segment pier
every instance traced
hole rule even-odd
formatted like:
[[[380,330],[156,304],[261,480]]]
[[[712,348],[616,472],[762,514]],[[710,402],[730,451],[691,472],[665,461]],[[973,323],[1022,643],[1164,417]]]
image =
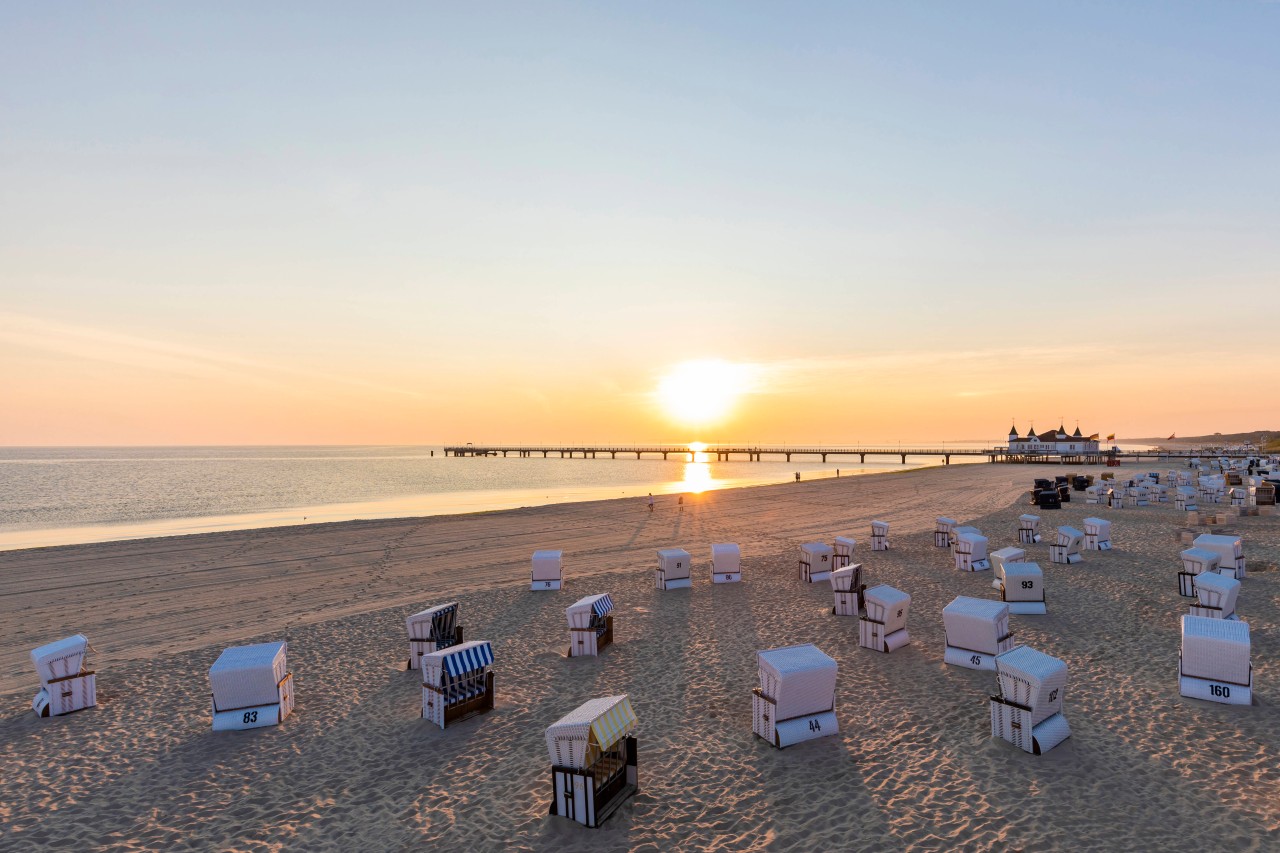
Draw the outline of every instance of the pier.
[[[640,459],[644,456],[660,456],[665,460],[674,455],[693,458],[695,454],[718,461],[728,461],[736,457],[751,461],[761,461],[763,457],[782,458],[790,462],[793,456],[818,456],[825,463],[830,456],[857,457],[864,464],[868,456],[896,457],[905,465],[908,456],[941,458],[948,465],[952,456],[986,457],[994,463],[1008,452],[1002,449],[893,448],[873,447],[816,447],[709,445],[694,450],[688,445],[551,446],[482,445],[467,444],[462,446],[445,446],[445,456],[471,456],[475,457],[516,455],[520,457],[591,458],[606,455],[615,460],[619,455]]]
[[[1106,451],[1064,455],[1011,452],[1006,448],[831,447],[708,445],[693,449],[688,444],[654,445],[479,445],[469,444],[443,447],[445,456],[466,457],[508,456],[554,458],[595,458],[606,455],[613,459],[633,456],[638,460],[647,455],[668,460],[672,455],[692,461],[699,456],[716,461],[727,461],[736,458],[759,462],[765,457],[781,458],[788,462],[794,457],[819,457],[824,464],[831,457],[858,457],[861,464],[869,457],[896,457],[901,464],[906,464],[908,457],[940,458],[949,465],[952,457],[985,457],[990,463],[1039,464],[1072,464],[1101,465],[1113,456],[1121,461],[1210,459],[1225,456],[1232,458],[1247,458],[1250,454],[1241,452],[1206,455],[1191,452],[1127,451],[1114,454]]]

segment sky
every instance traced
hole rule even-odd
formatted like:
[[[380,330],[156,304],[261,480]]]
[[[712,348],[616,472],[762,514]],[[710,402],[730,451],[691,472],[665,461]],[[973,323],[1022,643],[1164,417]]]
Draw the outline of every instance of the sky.
[[[311,4],[0,3],[0,445],[564,443],[687,440],[838,444],[1003,439],[1011,424],[1138,437],[1280,428],[1280,295],[1280,2],[657,3]]]

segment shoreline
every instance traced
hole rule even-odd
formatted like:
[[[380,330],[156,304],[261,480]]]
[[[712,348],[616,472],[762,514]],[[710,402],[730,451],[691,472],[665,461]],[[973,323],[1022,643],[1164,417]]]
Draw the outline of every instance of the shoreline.
[[[18,527],[0,530],[0,553],[82,545],[268,530],[328,524],[459,516],[527,509],[535,507],[614,500],[644,499],[645,492],[627,493],[634,485],[621,490],[611,486],[555,486],[537,489],[473,490],[395,496],[376,500],[279,508],[243,513],[151,519],[131,522],[83,524],[54,527]],[[762,482],[751,479],[726,479],[708,481],[725,485],[690,484],[686,481],[669,481],[652,486],[655,496],[673,496],[790,484],[788,480]],[[863,466],[804,471],[805,481],[875,476],[947,466],[932,461],[919,465],[880,471]],[[326,515],[337,516],[329,520],[307,521],[314,516],[324,520]],[[424,508],[423,512],[410,511],[413,506]],[[833,471],[852,472],[836,476]],[[542,500],[533,495],[547,493]],[[455,511],[447,511],[450,506],[460,507]]]
[[[148,656],[169,647],[193,648],[215,640],[231,641],[244,637],[252,624],[304,624],[422,598],[427,592],[416,559],[462,559],[462,565],[437,566],[428,576],[438,582],[450,573],[449,590],[467,591],[498,586],[527,572],[530,553],[542,547],[566,550],[567,572],[591,574],[617,569],[619,563],[648,567],[653,550],[678,544],[699,558],[711,541],[742,541],[744,554],[776,546],[780,533],[761,533],[748,519],[772,520],[784,506],[796,506],[796,516],[783,527],[799,531],[786,538],[789,547],[825,534],[826,527],[866,529],[875,511],[851,513],[843,499],[902,505],[905,490],[925,487],[960,490],[968,503],[988,509],[997,496],[1019,494],[1031,467],[978,464],[933,467],[714,490],[686,497],[687,512],[678,512],[671,498],[651,515],[640,497],[563,503],[465,514],[343,521],[0,551],[0,577],[6,582],[5,613],[12,621],[15,606],[33,610],[23,627],[65,625],[68,633],[96,634],[67,615],[97,605],[97,590],[109,590],[117,607],[101,617],[104,624],[150,613],[162,622],[152,639],[132,645],[141,628],[130,628],[124,657]],[[24,641],[10,632],[19,626],[5,619],[0,622],[0,695],[20,684],[27,667]],[[183,590],[212,588],[217,575],[247,610],[233,615],[205,600],[182,601]],[[291,587],[302,578],[317,578],[325,593],[308,600]],[[290,589],[285,599],[263,601],[247,584]],[[706,513],[725,514],[719,538],[701,530]],[[968,494],[974,481],[1003,484],[998,492]],[[619,525],[633,526],[633,535],[618,550]],[[902,531],[934,525],[927,512]],[[65,593],[73,599],[52,601],[49,596]],[[699,529],[693,538],[684,528]]]

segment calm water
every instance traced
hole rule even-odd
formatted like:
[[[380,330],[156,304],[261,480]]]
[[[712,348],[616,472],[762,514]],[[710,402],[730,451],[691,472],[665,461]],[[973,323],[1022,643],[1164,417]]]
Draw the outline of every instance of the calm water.
[[[796,471],[806,478],[890,471],[940,463],[938,458],[918,457],[905,466],[886,459],[859,465],[856,457],[831,457],[825,465],[816,456],[774,461],[691,462],[671,459],[447,458],[438,447],[359,447],[0,448],[0,549],[356,519],[464,513],[563,502],[668,494],[792,480]],[[950,448],[983,446],[950,442]]]

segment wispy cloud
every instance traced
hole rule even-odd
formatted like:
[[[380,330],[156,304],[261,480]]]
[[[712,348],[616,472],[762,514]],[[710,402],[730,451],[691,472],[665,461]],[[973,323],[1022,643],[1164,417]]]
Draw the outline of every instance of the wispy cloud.
[[[339,385],[369,390],[390,395],[421,397],[421,393],[352,377],[248,358],[234,354],[157,339],[140,337],[89,326],[48,320],[27,315],[0,311],[0,342],[27,349],[53,353],[64,357],[198,378],[259,386],[304,393],[291,379],[305,379],[323,386]]]

